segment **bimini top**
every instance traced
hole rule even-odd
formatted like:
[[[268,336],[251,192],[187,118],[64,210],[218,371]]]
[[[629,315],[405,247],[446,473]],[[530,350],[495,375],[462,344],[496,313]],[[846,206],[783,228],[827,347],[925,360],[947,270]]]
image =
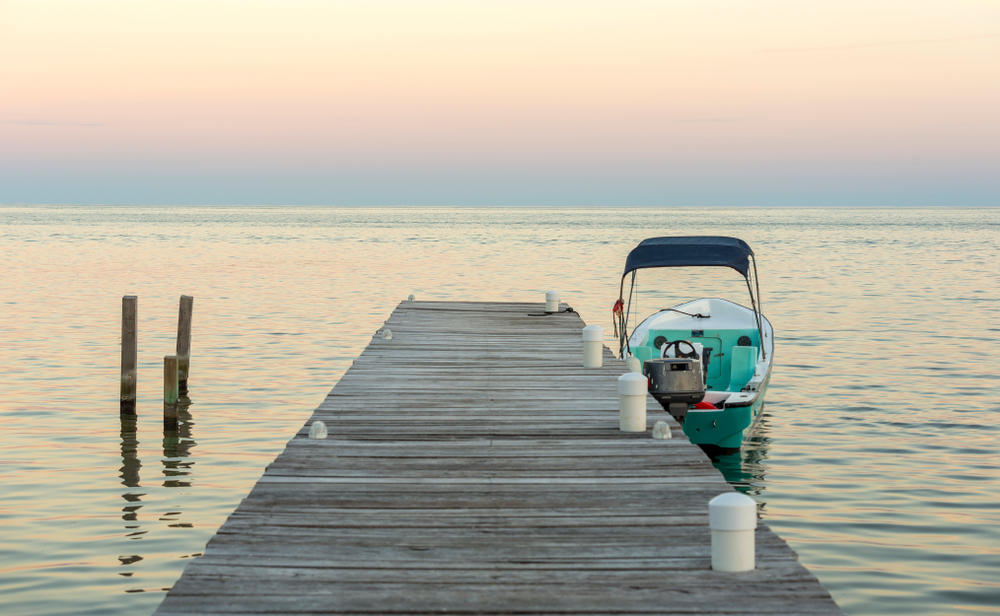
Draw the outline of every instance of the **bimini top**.
[[[718,236],[691,236],[689,237],[662,237],[646,239],[630,252],[626,260],[623,277],[634,270],[646,268],[690,266],[723,266],[730,267],[741,273],[744,277],[748,277],[749,259],[754,253],[747,243],[737,238]]]

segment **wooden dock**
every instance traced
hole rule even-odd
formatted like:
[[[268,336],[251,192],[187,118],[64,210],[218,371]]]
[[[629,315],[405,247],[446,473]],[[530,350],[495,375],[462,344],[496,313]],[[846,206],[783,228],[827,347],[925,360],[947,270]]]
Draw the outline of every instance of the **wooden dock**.
[[[155,614],[162,616],[208,614],[843,614],[828,594],[782,539],[760,522],[757,529],[757,570],[743,574],[711,571],[708,500],[733,489],[652,398],[648,398],[648,425],[664,419],[673,425],[673,440],[653,440],[649,433],[631,434],[619,432],[617,380],[625,368],[606,348],[603,368],[582,369],[581,319],[574,312],[541,316],[541,303],[402,302],[387,322],[392,339],[375,338],[210,542],[203,556],[191,562]],[[309,423],[322,419],[330,431],[326,440],[308,439]]]

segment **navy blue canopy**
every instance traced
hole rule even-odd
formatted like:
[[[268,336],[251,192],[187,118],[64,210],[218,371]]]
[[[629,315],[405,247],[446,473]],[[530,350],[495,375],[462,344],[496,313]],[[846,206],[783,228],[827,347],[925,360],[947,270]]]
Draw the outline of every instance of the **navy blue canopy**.
[[[646,268],[690,266],[723,266],[730,267],[741,273],[744,277],[748,277],[749,257],[754,254],[752,250],[744,241],[737,238],[718,236],[694,236],[690,237],[662,237],[646,239],[630,252],[626,260],[623,276],[635,270]]]

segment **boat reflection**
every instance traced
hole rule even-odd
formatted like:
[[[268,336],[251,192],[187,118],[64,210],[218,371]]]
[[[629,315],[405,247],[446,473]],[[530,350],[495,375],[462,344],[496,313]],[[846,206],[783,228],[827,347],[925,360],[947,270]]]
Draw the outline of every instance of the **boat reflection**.
[[[714,466],[722,473],[724,477],[737,491],[749,495],[754,496],[758,503],[758,508],[763,509],[765,503],[760,497],[766,487],[765,477],[766,473],[764,462],[768,456],[768,452],[771,442],[769,434],[770,430],[769,420],[770,416],[763,410],[762,414],[755,429],[749,438],[745,441],[741,450],[734,453],[710,456]]]

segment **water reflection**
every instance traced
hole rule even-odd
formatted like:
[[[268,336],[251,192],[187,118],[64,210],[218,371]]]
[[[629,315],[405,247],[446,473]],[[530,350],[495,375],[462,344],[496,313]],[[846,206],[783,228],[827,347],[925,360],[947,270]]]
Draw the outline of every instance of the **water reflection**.
[[[128,415],[122,414],[120,431],[122,466],[119,470],[123,485],[130,488],[139,487],[139,470],[142,464],[138,458],[137,423],[136,415]]]
[[[192,403],[191,399],[185,395],[178,398],[178,423],[177,430],[164,430],[163,439],[163,473],[167,478],[163,483],[163,487],[190,487],[192,483],[178,478],[190,475],[194,462],[185,459],[190,457],[190,451],[196,444],[193,437],[193,422],[190,410]]]
[[[763,411],[756,427],[739,452],[716,455],[711,457],[714,466],[722,473],[724,477],[737,491],[756,497],[759,509],[764,509],[765,503],[760,497],[766,487],[765,480],[766,471],[763,463],[767,458],[771,440],[769,436],[770,427],[769,422],[770,415]]]
[[[138,457],[137,422],[137,415],[120,415],[120,446],[122,461],[122,465],[119,471],[120,483],[130,489],[123,493],[122,498],[129,504],[122,508],[122,519],[126,522],[135,522],[138,518],[138,510],[142,508],[141,502],[142,493],[137,493],[131,489],[140,487],[140,476],[141,462]],[[125,529],[130,532],[126,536],[132,538],[137,535],[136,530],[139,526],[126,524]],[[127,560],[133,557],[121,557],[122,564],[130,564],[136,560]]]
[[[125,538],[129,540],[140,540],[149,532],[139,520],[140,511],[143,507],[142,498],[147,494],[141,491],[140,472],[142,465],[138,455],[137,415],[121,415],[120,448],[122,463],[119,473],[121,484],[127,488],[121,495],[126,504],[122,509],[122,518],[124,522]],[[194,424],[190,410],[192,402],[188,396],[180,396],[178,403],[178,424],[176,430],[164,430],[162,440],[163,488],[188,487],[192,483],[184,478],[191,474],[192,461],[188,460],[196,443],[193,437]],[[169,511],[158,517],[157,522],[170,522],[167,527],[192,527],[190,523],[177,522],[182,511]],[[140,554],[125,554],[118,556],[119,565],[131,568],[145,559]],[[116,572],[118,576],[132,578],[135,574],[134,570]],[[146,592],[145,589],[128,588],[123,591],[129,593]]]

